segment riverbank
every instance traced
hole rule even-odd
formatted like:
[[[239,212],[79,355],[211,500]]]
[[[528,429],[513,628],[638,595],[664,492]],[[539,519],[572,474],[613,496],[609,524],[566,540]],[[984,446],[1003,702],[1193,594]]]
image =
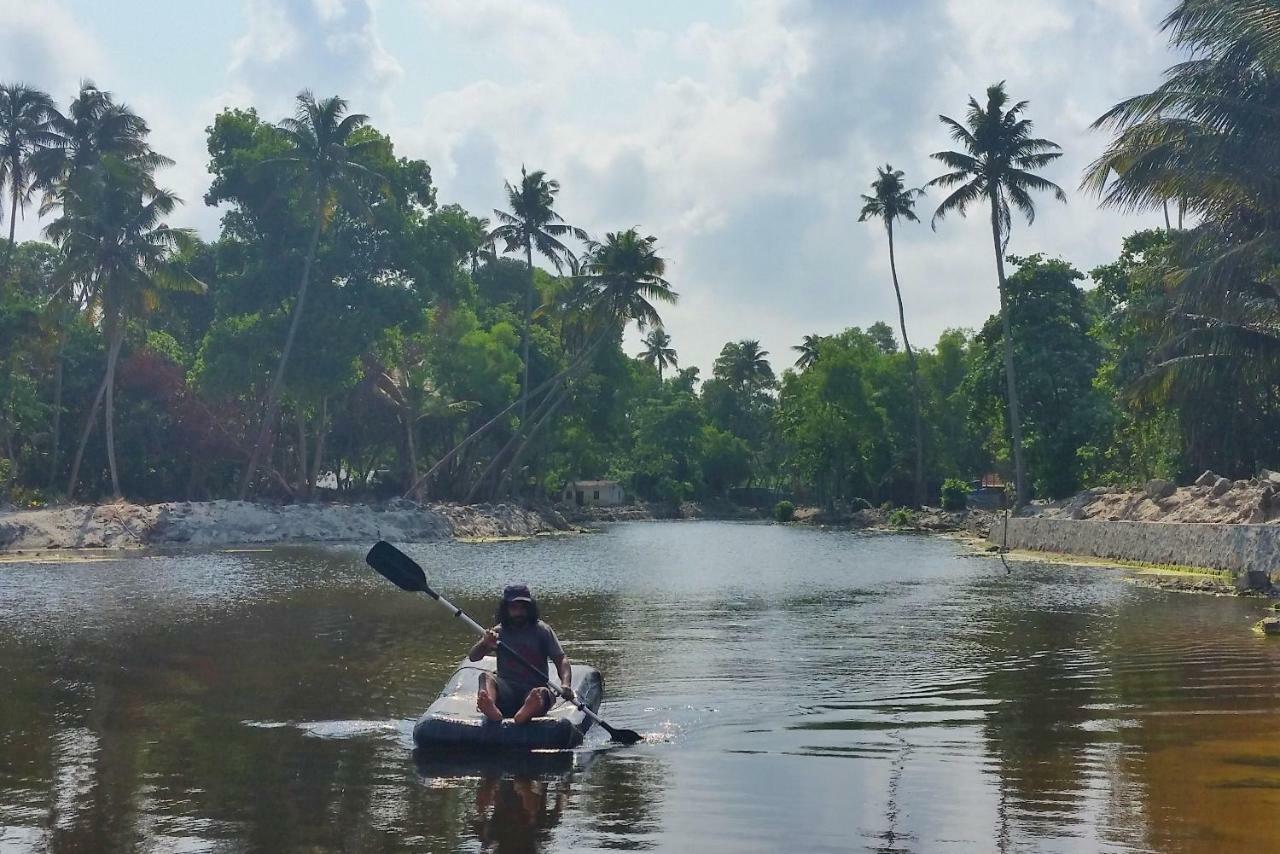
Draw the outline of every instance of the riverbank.
[[[450,505],[446,504],[421,505],[402,499],[380,504],[302,504],[280,505],[221,500],[205,502],[172,502],[148,505],[116,503],[0,513],[0,552],[89,549],[133,549],[161,546],[191,546],[198,547],[295,543],[370,542],[381,539],[403,542],[421,542],[448,539],[486,539],[529,536],[571,529],[569,523],[554,509],[534,509],[511,504]]]

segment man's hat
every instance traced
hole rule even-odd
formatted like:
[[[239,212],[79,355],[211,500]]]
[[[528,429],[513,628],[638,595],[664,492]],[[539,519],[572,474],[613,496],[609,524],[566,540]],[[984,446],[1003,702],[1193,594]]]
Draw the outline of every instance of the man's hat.
[[[533,598],[529,588],[526,584],[510,584],[504,590],[503,597],[503,601],[507,603],[519,601],[529,603],[533,603]]]

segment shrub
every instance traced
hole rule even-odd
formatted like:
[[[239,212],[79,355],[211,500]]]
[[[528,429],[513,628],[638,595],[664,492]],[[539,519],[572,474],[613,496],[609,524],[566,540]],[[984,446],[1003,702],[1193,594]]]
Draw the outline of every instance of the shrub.
[[[794,504],[790,501],[784,500],[776,504],[774,510],[774,517],[778,522],[785,523],[794,520],[795,510]]]
[[[913,527],[916,523],[916,516],[914,512],[907,508],[898,508],[890,513],[888,519],[888,523],[891,527],[900,528]]]
[[[944,481],[941,491],[941,505],[944,510],[951,511],[957,511],[965,509],[967,505],[967,497],[969,493],[969,485],[962,480],[954,478],[949,478]]]

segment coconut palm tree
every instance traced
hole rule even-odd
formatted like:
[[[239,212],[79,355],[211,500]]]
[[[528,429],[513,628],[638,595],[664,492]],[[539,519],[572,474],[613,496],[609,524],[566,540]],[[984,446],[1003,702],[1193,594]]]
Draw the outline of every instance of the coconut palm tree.
[[[640,358],[658,370],[660,382],[665,368],[678,368],[678,363],[676,351],[670,347],[671,339],[662,327],[654,327],[643,340],[646,349],[639,354]]]
[[[499,225],[491,233],[491,240],[503,240],[506,252],[524,253],[528,270],[521,345],[523,362],[522,397],[520,403],[521,422],[525,419],[529,387],[529,329],[533,307],[534,279],[533,255],[535,251],[550,262],[561,273],[566,265],[572,268],[576,263],[576,255],[559,239],[567,236],[586,242],[588,237],[585,231],[567,224],[553,206],[560,189],[558,181],[548,178],[540,169],[529,174],[522,165],[520,185],[505,184],[510,211],[494,210]]]
[[[49,115],[48,130],[51,135],[43,146],[31,155],[31,165],[37,186],[44,193],[41,215],[53,208],[66,209],[67,199],[60,198],[66,188],[74,185],[79,174],[96,166],[101,157],[109,155],[130,164],[136,171],[135,179],[142,188],[157,169],[173,165],[173,161],[151,149],[148,142],[149,126],[125,104],[116,102],[111,92],[100,89],[91,81],[84,81],[65,113],[55,112]]]
[[[663,326],[654,301],[675,304],[678,296],[665,279],[666,260],[656,254],[656,237],[641,237],[636,228],[624,231],[607,233],[604,243],[589,242],[582,272],[595,291],[592,311],[607,327],[619,330],[629,322],[635,321],[640,329]]]
[[[800,354],[795,363],[795,367],[801,370],[806,369],[816,362],[818,358],[820,345],[825,337],[817,334],[805,335],[802,343],[791,348]]]
[[[985,204],[989,209],[1000,299],[1004,362],[1015,473],[1016,503],[1019,507],[1029,501],[1016,380],[1004,258],[1012,224],[1011,206],[1017,208],[1031,225],[1036,211],[1031,191],[1049,192],[1064,204],[1067,198],[1060,187],[1034,172],[1061,157],[1060,146],[1049,140],[1031,136],[1032,122],[1023,116],[1028,102],[1020,101],[1007,108],[1009,100],[1003,81],[988,87],[985,107],[971,96],[964,124],[944,115],[939,117],[962,150],[936,152],[932,156],[950,170],[926,184],[951,190],[933,215],[933,226],[953,210],[964,216],[971,205]]]
[[[0,85],[0,191],[8,191],[10,199],[9,243],[5,256],[5,273],[11,269],[17,214],[29,203],[35,182],[33,158],[41,149],[56,143],[57,137],[50,127],[51,121],[58,113],[53,101],[48,94],[21,83]]]
[[[871,183],[872,195],[862,195],[864,204],[859,217],[859,223],[871,218],[880,218],[885,226],[888,244],[891,276],[897,302],[902,337],[911,375],[915,441],[915,505],[920,508],[925,501],[923,432],[918,374],[915,356],[908,339],[903,301],[896,269],[894,237],[894,223],[899,219],[918,223],[914,208],[915,200],[924,194],[922,189],[907,188],[903,182],[904,173],[888,164],[882,168],[877,168],[878,178]]]
[[[756,390],[771,387],[776,383],[776,377],[767,358],[770,353],[762,349],[758,340],[746,339],[740,341],[727,343],[717,358],[714,369],[717,377],[723,377],[731,384],[741,389]]]
[[[173,254],[187,242],[189,232],[169,226],[162,221],[180,202],[170,191],[155,188],[150,175],[131,162],[105,154],[94,167],[84,167],[78,180],[59,191],[64,213],[49,224],[45,232],[62,250],[66,274],[80,283],[89,311],[99,316],[108,345],[106,366],[85,421],[65,492],[69,500],[74,497],[84,450],[95,426],[99,410],[105,407],[104,419],[107,453],[113,496],[121,496],[114,441],[114,384],[117,364],[128,320],[141,317],[153,309],[162,290],[199,290],[199,283],[178,271]]]
[[[360,162],[361,155],[378,143],[374,138],[360,139],[356,133],[368,123],[367,115],[347,112],[348,103],[337,95],[318,101],[309,90],[298,94],[295,116],[281,121],[278,126],[290,149],[289,155],[266,162],[270,166],[297,180],[308,201],[311,230],[288,329],[267,396],[263,418],[240,484],[239,494],[242,501],[249,491],[278,413],[284,378],[302,316],[321,233],[340,204],[358,210],[367,210],[363,184],[384,187],[387,179]]]

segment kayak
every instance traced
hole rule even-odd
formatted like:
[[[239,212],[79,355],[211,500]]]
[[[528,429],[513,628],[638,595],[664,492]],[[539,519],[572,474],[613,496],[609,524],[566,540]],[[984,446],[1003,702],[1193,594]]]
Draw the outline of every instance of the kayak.
[[[546,715],[518,725],[509,720],[498,722],[489,721],[475,708],[480,673],[496,671],[496,657],[487,656],[477,662],[463,661],[446,684],[440,695],[417,722],[413,732],[414,742],[420,750],[461,749],[565,750],[579,746],[592,724],[591,718],[566,701],[559,699]],[[574,690],[580,701],[592,711],[597,713],[603,696],[603,681],[595,668],[579,663],[572,665]]]

